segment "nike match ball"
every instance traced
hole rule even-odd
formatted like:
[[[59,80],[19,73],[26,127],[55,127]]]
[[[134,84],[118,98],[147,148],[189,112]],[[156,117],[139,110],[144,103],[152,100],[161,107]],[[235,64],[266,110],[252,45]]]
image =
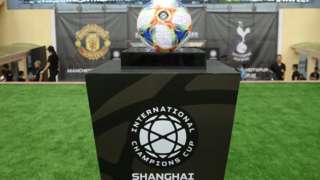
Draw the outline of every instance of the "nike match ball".
[[[145,5],[138,17],[137,24],[137,28],[138,34],[144,43],[149,47],[158,51],[173,51],[181,46],[187,41],[192,29],[192,23],[191,16],[183,6],[178,0],[151,0],[151,2]]]

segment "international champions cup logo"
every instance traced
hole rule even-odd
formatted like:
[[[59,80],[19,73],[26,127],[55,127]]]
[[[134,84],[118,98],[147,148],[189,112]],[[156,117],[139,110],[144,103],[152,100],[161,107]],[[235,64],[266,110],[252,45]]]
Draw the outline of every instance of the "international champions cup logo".
[[[233,59],[236,61],[242,62],[245,61],[249,61],[251,56],[252,56],[252,52],[248,51],[248,47],[246,43],[246,38],[251,32],[251,28],[247,27],[245,30],[244,27],[242,20],[238,22],[237,34],[241,37],[241,41],[238,44],[236,48],[236,52],[233,52]]]
[[[97,60],[105,56],[108,52],[111,44],[109,36],[109,32],[104,30],[104,29],[96,24],[89,24],[85,26],[82,29],[76,33],[76,40],[75,44],[78,49],[79,53],[84,57],[90,60]]]
[[[141,161],[148,165],[163,168],[176,166],[186,161],[193,153],[196,147],[198,139],[198,133],[194,120],[184,111],[172,106],[157,106],[147,109],[140,114],[139,114],[131,126],[130,133],[130,141],[133,151]]]

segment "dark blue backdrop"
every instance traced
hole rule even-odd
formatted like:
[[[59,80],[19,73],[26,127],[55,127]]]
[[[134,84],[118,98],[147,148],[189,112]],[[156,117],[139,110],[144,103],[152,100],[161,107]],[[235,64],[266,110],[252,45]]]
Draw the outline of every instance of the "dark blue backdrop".
[[[42,3],[40,2],[44,0],[7,0],[9,9],[19,9],[40,8],[51,8],[55,7],[55,5],[51,3]],[[290,6],[290,7],[294,6],[299,7],[320,7],[320,1],[314,0],[308,0],[312,3],[300,4],[302,3],[283,3],[282,6],[287,7],[285,6]],[[226,2],[223,0],[181,0],[183,3],[188,4],[205,4],[203,3],[210,4],[216,4],[220,2]],[[123,2],[120,1],[122,0],[109,0],[109,4],[145,4],[143,3],[150,1],[148,0],[123,0]],[[71,6],[76,6],[78,5],[73,3],[73,4],[64,5],[64,6],[68,6],[73,7]],[[245,2],[251,1],[249,0],[239,0]],[[98,5],[97,8],[101,8]],[[87,4],[91,4],[89,3],[84,3]],[[57,1],[59,0],[55,0],[53,1]],[[64,1],[66,0],[61,0]],[[263,1],[265,0],[260,0]],[[93,9],[95,8],[94,6]]]

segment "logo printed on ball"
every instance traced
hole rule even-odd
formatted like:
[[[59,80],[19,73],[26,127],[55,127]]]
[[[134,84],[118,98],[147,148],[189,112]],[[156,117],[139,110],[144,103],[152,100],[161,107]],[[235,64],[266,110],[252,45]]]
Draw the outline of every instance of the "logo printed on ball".
[[[138,115],[138,116],[132,123],[130,131],[130,142],[133,151],[141,161],[148,165],[164,168],[167,167],[171,167],[179,165],[186,161],[192,154],[196,148],[198,137],[197,129],[195,123],[189,114],[182,109],[171,106],[155,106],[147,109]]]
[[[177,0],[152,0],[147,4],[146,4],[139,14],[137,21],[137,28],[138,36],[145,44],[149,48],[158,51],[158,52],[163,51],[173,51],[180,48],[189,38],[192,31],[192,19],[186,8]]]

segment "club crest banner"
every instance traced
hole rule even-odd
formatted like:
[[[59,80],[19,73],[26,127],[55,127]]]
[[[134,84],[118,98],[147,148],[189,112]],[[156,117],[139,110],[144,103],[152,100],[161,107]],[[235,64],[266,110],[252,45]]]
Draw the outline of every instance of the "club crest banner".
[[[127,17],[125,13],[57,13],[56,18],[57,44],[58,52],[60,59],[60,76],[61,80],[68,80],[75,81],[84,79],[84,75],[89,71],[106,62],[110,57],[110,52],[111,48],[126,47],[127,31]]]
[[[271,78],[270,65],[275,61],[277,52],[278,20],[278,13],[217,13],[207,12],[202,8],[188,8],[193,20],[193,31],[191,35],[191,40],[205,40],[207,50],[214,49],[218,50],[221,61],[236,68],[244,68],[246,72],[245,79],[250,80],[267,80]],[[56,23],[58,54],[61,60],[61,70],[60,74],[61,80],[66,80],[71,81],[84,79],[84,75],[90,70],[106,62],[111,56],[113,50],[122,50],[128,48],[128,42],[135,41],[140,41],[137,36],[136,31],[136,21],[141,8],[132,7],[126,12],[90,13],[56,13]]]
[[[270,73],[269,66],[275,61],[277,52],[278,17],[277,13],[208,13],[207,20],[207,39],[209,48],[218,48],[223,62],[236,68],[242,68],[246,69],[246,79],[253,80],[261,80],[270,79]]]

